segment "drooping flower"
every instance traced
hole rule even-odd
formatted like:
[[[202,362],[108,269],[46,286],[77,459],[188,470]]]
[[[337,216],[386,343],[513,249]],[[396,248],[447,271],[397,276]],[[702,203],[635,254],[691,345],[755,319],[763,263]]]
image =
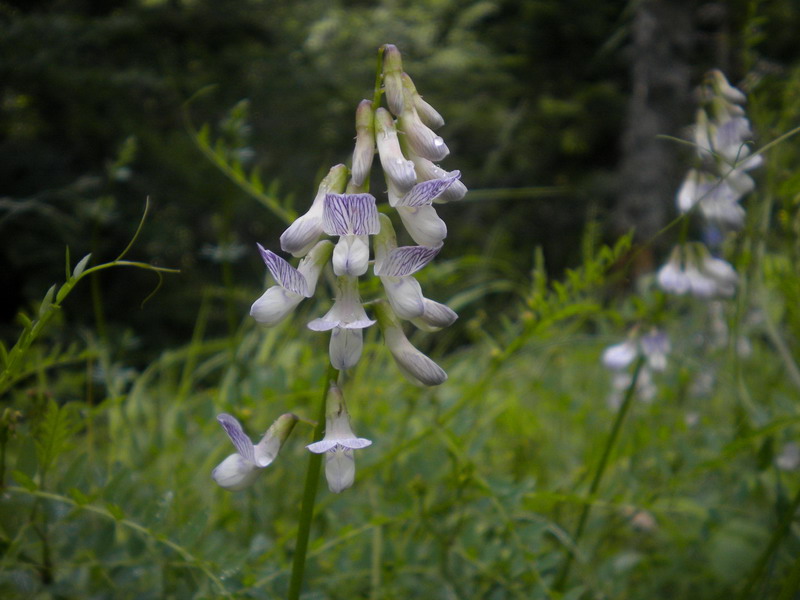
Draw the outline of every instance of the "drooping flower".
[[[324,201],[327,194],[332,193],[340,193],[344,191],[347,177],[347,168],[342,164],[333,166],[320,184],[316,195],[309,210],[303,215],[297,218],[284,232],[280,237],[281,249],[297,257],[303,256],[312,248],[323,232],[323,219]]]
[[[419,284],[412,275],[430,262],[438,252],[438,249],[422,246],[397,247],[396,236],[389,216],[381,214],[380,219],[380,231],[374,240],[375,258],[374,273],[381,279],[387,298],[398,317],[408,320],[423,317],[425,310],[425,301]]]
[[[442,137],[438,136],[434,131],[423,122],[414,104],[411,93],[406,88],[404,108],[398,116],[397,127],[399,131],[403,133],[412,153],[432,161],[442,160],[449,154],[449,150]]]
[[[377,234],[380,228],[375,200],[371,194],[328,194],[325,199],[323,214],[323,230],[329,235],[340,236],[333,253],[333,268],[335,274],[341,276],[346,275],[357,277],[365,273],[368,266],[369,256],[368,235]]]
[[[403,111],[404,105],[404,92],[402,78],[403,70],[401,53],[395,45],[386,43],[383,47],[383,79],[385,95],[390,109],[394,115],[398,115]]]
[[[388,186],[398,194],[402,195],[412,188],[416,181],[416,175],[414,163],[405,157],[401,149],[395,124],[390,114],[386,109],[378,108],[375,113],[376,142],[380,161]]]
[[[370,326],[376,322],[368,318],[360,299],[357,278],[349,276],[340,276],[337,280],[336,298],[332,307],[323,317],[315,319],[308,323],[308,328],[314,331],[331,331],[331,337],[329,349],[331,363],[333,367],[339,370],[351,368],[356,365],[361,355],[363,347],[363,340],[362,329]]]
[[[339,493],[353,485],[355,474],[355,463],[352,450],[362,449],[372,444],[371,440],[356,437],[351,428],[350,419],[341,390],[332,382],[327,395],[326,425],[324,439],[306,446],[312,453],[325,454],[326,462],[326,477],[330,491],[334,493]]]
[[[697,297],[708,298],[721,296],[726,297],[733,295],[738,279],[735,271],[731,265],[722,259],[712,257],[705,246],[697,241],[681,246],[676,246],[667,263],[657,272],[657,282],[664,291],[681,295],[688,292]]]
[[[602,364],[607,368],[614,371],[626,369],[631,364],[638,354],[638,350],[636,342],[630,338],[621,343],[610,346],[605,349],[602,355]]]
[[[398,319],[390,305],[379,301],[375,306],[375,312],[387,346],[401,372],[412,382],[428,386],[438,385],[447,380],[447,373],[432,360],[412,345],[407,338]]]
[[[417,176],[420,182],[436,179],[447,179],[455,175],[457,171],[449,172],[439,167],[429,160],[420,156],[411,155],[410,158],[414,164]],[[464,184],[458,179],[456,179],[433,199],[433,203],[443,203],[461,200],[466,194],[468,190]]]
[[[274,253],[265,249],[258,243],[258,249],[277,285],[270,287],[251,306],[250,314],[257,322],[269,326],[275,325],[281,321],[305,298],[313,296],[320,273],[330,257],[334,246],[330,241],[324,240],[317,243],[301,261],[297,269]]]
[[[423,123],[431,129],[435,130],[443,126],[445,122],[442,116],[427,102],[422,97],[418,92],[410,76],[404,72],[401,76],[405,94],[404,99],[410,98],[413,106],[416,110]]]
[[[257,445],[252,444],[250,438],[245,434],[239,421],[229,414],[223,413],[217,416],[218,421],[227,433],[237,452],[228,456],[212,472],[212,477],[218,485],[228,490],[239,491],[251,485],[262,469],[270,465],[275,459],[284,443],[294,427],[298,419],[296,415],[289,413],[282,415],[271,425]]]
[[[407,192],[401,196],[395,195],[394,191],[390,186],[389,193],[389,202],[397,211],[408,233],[417,244],[439,249],[447,235],[447,227],[443,220],[439,218],[435,210],[432,206],[432,202],[456,182],[460,177],[460,171],[455,171],[446,178],[429,180],[416,184]]]

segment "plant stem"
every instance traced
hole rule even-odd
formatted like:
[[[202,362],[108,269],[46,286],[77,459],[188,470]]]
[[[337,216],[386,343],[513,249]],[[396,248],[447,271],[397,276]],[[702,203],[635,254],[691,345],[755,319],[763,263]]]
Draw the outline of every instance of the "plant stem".
[[[788,531],[800,506],[800,488],[798,488],[790,506],[783,516],[779,525],[775,529],[767,546],[759,558],[737,598],[741,599],[754,597],[750,592],[757,582],[761,577],[772,556]],[[791,577],[796,578],[798,574],[794,573]],[[792,586],[788,584],[786,589]]]
[[[306,557],[308,546],[321,465],[323,454],[310,453],[308,461],[298,528],[298,532],[289,585],[288,600],[299,600],[304,577]],[[325,427],[326,409],[326,403],[329,386],[331,381],[335,382],[338,373],[333,367],[329,367],[324,381],[318,415],[318,420],[314,432],[314,440],[322,439]]]
[[[622,403],[619,409],[594,474],[573,538],[573,544],[577,547],[578,542],[582,535],[592,506],[592,500],[600,484],[612,450],[615,445],[624,420],[634,397],[637,381],[642,367],[645,361],[644,357],[640,356],[635,364],[630,384],[627,389]],[[563,591],[570,571],[574,553],[568,550],[563,566],[553,588],[558,591]]]

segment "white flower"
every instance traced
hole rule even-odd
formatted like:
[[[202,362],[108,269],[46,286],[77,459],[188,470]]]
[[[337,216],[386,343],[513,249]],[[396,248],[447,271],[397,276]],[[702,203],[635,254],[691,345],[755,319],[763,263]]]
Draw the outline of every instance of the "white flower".
[[[375,151],[375,136],[372,112],[372,102],[368,100],[362,100],[356,111],[356,141],[353,154],[351,181],[357,187],[362,186],[369,176]]]
[[[319,185],[318,191],[310,208],[306,213],[295,220],[284,232],[280,237],[281,249],[297,257],[304,256],[311,248],[323,233],[323,220],[324,199],[328,193],[341,193],[345,187],[347,175],[347,169],[344,165],[340,164],[331,168],[328,174]]]
[[[607,368],[616,371],[627,368],[633,361],[636,357],[638,353],[638,349],[635,341],[629,339],[624,342],[611,346],[605,349],[602,355],[602,364]]]
[[[706,76],[709,83],[716,94],[722,97],[729,102],[736,104],[744,104],[746,101],[746,96],[738,89],[730,85],[723,73],[717,69],[712,69]]]
[[[457,313],[445,305],[423,297],[424,310],[423,314],[416,318],[410,320],[416,327],[425,331],[433,332],[449,326],[456,321],[458,317]]]
[[[442,160],[449,154],[449,150],[444,140],[423,123],[410,97],[407,92],[405,107],[398,117],[397,127],[404,134],[407,142],[413,153],[433,161]]]
[[[331,365],[338,370],[348,369],[356,365],[361,355],[363,347],[362,329],[370,326],[376,322],[368,318],[360,300],[357,278],[349,276],[342,276],[337,278],[337,289],[335,302],[331,309],[321,318],[315,319],[308,323],[308,328],[314,331],[332,331],[329,349]]]
[[[416,110],[424,124],[434,130],[439,128],[444,125],[444,119],[430,104],[423,99],[417,91],[412,79],[406,73],[402,73],[401,78],[406,94],[405,99],[411,98],[412,105]]]
[[[240,423],[231,415],[224,413],[217,416],[218,421],[227,433],[237,452],[230,455],[212,471],[212,477],[221,487],[233,491],[238,491],[249,486],[263,469],[273,462],[297,421],[295,414],[288,413],[280,416],[270,427],[257,445],[253,445],[250,439],[244,432]]]
[[[639,345],[642,353],[646,358],[648,366],[654,371],[661,372],[665,370],[667,365],[667,356],[671,349],[669,338],[665,333],[653,328],[650,332],[642,336],[639,340]]]
[[[351,428],[349,415],[341,392],[335,384],[331,383],[327,397],[326,426],[324,438],[307,446],[309,451],[319,454],[326,453],[326,478],[331,492],[339,493],[353,485],[355,473],[355,464],[352,450],[365,448],[373,443],[369,439],[356,437]]]
[[[416,181],[416,175],[414,163],[406,158],[401,149],[394,122],[389,112],[382,108],[378,108],[375,113],[376,140],[379,157],[388,185],[396,190],[397,194],[403,194],[412,188]]]
[[[412,155],[410,157],[414,164],[417,176],[420,181],[426,181],[436,179],[447,179],[455,175],[457,171],[449,172],[439,167],[429,160],[420,156]],[[456,201],[462,199],[468,191],[465,185],[457,178],[447,187],[440,192],[433,200],[434,203],[445,203],[451,201]]]
[[[340,237],[333,252],[333,265],[334,273],[340,276],[347,275],[358,277],[366,272],[369,258],[368,235],[377,234],[380,228],[375,200],[371,194],[328,194],[325,199],[323,214],[323,230],[329,235],[335,235]]]
[[[401,325],[391,307],[383,302],[375,304],[375,310],[379,324],[383,332],[386,344],[401,372],[412,382],[428,386],[439,385],[448,379],[445,371],[411,344],[404,333]]]
[[[703,244],[695,242],[684,246],[677,246],[673,251],[667,263],[658,271],[657,280],[660,286],[664,291],[681,295],[688,292],[697,297],[708,298],[720,296],[727,297],[732,296],[735,291],[738,278],[732,266],[724,260],[712,257]]]
[[[374,274],[379,276],[386,292],[387,298],[395,312],[401,319],[415,319],[423,316],[425,311],[425,301],[419,284],[412,275],[431,261],[438,254],[438,249],[422,246],[397,247],[395,232],[388,216],[380,214],[380,232],[375,238],[375,257]]]
[[[305,298],[313,296],[320,273],[331,254],[334,245],[326,239],[317,243],[301,261],[297,269],[271,251],[265,249],[258,243],[259,251],[277,285],[270,287],[251,306],[250,315],[259,323],[270,326],[277,324],[282,320]]]
[[[460,171],[455,171],[444,179],[432,179],[416,184],[401,197],[395,196],[392,189],[389,190],[389,202],[397,211],[408,233],[417,244],[439,249],[447,235],[447,228],[445,223],[437,214],[431,203],[457,181],[460,176]]]

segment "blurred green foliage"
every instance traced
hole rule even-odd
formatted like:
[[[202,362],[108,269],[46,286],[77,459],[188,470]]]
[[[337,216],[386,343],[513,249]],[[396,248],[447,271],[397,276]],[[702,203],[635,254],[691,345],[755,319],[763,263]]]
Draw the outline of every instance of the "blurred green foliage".
[[[577,553],[564,598],[792,598],[798,593],[797,468],[786,449],[798,440],[800,245],[800,148],[794,136],[768,148],[743,234],[725,244],[742,277],[739,295],[727,304],[668,301],[645,273],[660,258],[627,237],[605,244],[608,210],[613,206],[620,133],[629,89],[625,47],[634,3],[572,0],[378,2],[268,1],[0,1],[0,261],[2,368],[0,431],[0,596],[11,598],[277,598],[286,592],[310,426],[301,427],[252,490],[230,495],[213,485],[208,473],[231,449],[213,416],[230,411],[253,437],[285,410],[310,418],[326,374],[326,342],[302,325],[329,305],[324,292],[272,331],[259,329],[245,316],[265,272],[253,243],[274,247],[284,224],[274,213],[303,211],[327,167],[350,158],[354,105],[371,91],[377,45],[398,43],[422,92],[447,117],[448,169],[460,168],[474,198],[441,210],[452,232],[442,256],[421,275],[423,287],[462,315],[449,331],[412,340],[446,367],[451,379],[441,388],[422,391],[400,380],[375,330],[368,330],[364,357],[345,389],[357,433],[376,442],[360,455],[355,488],[339,496],[322,494],[310,552],[308,598],[558,598],[552,583],[567,551]],[[759,147],[778,139],[800,123],[800,68],[795,41],[800,8],[790,0],[687,4],[698,16],[696,75],[720,65],[746,90]],[[598,361],[602,348],[623,338],[630,325],[663,327],[674,340],[669,370],[655,376],[656,398],[634,404],[596,498],[585,493],[613,417],[610,377]],[[131,254],[154,266],[181,268],[141,307],[158,283],[152,273],[119,269],[84,272],[114,259],[136,230],[148,196],[152,211]],[[594,509],[578,548],[570,536],[587,501]],[[92,254],[92,262],[63,272],[65,245],[75,257]]]

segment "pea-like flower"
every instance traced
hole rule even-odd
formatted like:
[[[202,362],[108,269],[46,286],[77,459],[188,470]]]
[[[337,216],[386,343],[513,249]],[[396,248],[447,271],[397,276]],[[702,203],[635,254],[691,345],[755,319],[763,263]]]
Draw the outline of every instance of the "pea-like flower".
[[[455,171],[447,177],[442,179],[433,179],[416,184],[406,193],[398,198],[390,186],[389,193],[389,199],[390,205],[395,207],[408,233],[417,244],[439,249],[447,235],[447,227],[443,220],[439,218],[435,210],[432,206],[432,202],[442,194],[460,178],[460,171]]]
[[[400,145],[395,124],[389,112],[383,108],[378,108],[375,113],[376,142],[380,161],[389,188],[397,194],[402,195],[412,188],[416,181],[415,164],[404,155]]]
[[[296,415],[289,413],[282,415],[271,425],[257,445],[252,444],[238,420],[229,414],[223,413],[217,416],[218,421],[226,432],[237,451],[226,458],[212,471],[212,478],[222,487],[231,491],[239,491],[251,485],[263,468],[269,466],[275,459],[284,443],[294,427],[298,419]]]
[[[412,382],[428,386],[439,385],[448,379],[445,371],[431,359],[425,355],[411,344],[407,338],[397,317],[390,306],[382,301],[375,304],[375,312],[387,346],[401,372]]]
[[[702,244],[696,242],[682,246],[677,246],[673,251],[668,262],[657,272],[657,280],[661,288],[665,291],[681,295],[687,293],[703,298],[720,297],[728,297],[733,295],[738,279],[735,271],[731,265],[724,260],[711,256],[706,247]]]
[[[372,111],[372,102],[368,100],[362,100],[356,111],[356,141],[353,154],[352,163],[351,183],[357,187],[361,187],[367,180],[372,166],[375,150],[375,132]]]
[[[342,164],[333,166],[320,184],[316,195],[309,210],[304,214],[296,219],[284,232],[280,237],[281,249],[297,257],[304,256],[315,244],[323,232],[323,221],[324,201],[327,194],[344,192],[348,169]]]
[[[368,235],[377,234],[380,228],[375,200],[371,194],[328,194],[325,199],[323,214],[323,230],[329,235],[340,236],[333,253],[333,268],[336,275],[358,277],[367,271],[369,259]]]
[[[356,437],[351,428],[350,419],[343,396],[339,388],[331,382],[327,397],[326,424],[325,434],[323,440],[307,445],[308,450],[317,454],[325,454],[326,464],[325,471],[330,492],[339,493],[353,485],[355,474],[355,461],[353,455],[353,450],[365,448],[373,443],[369,439]]]
[[[372,325],[376,322],[368,318],[360,299],[357,278],[349,276],[340,276],[337,280],[336,298],[332,307],[323,317],[315,319],[308,323],[308,328],[314,331],[331,331],[331,338],[329,348],[330,359],[333,367],[339,370],[351,368],[356,365],[361,355],[363,347],[363,338],[362,329]]]
[[[313,296],[320,273],[330,257],[334,246],[330,241],[324,240],[317,243],[314,247],[301,261],[297,269],[293,268],[289,263],[274,253],[258,244],[259,251],[277,285],[270,287],[251,306],[250,314],[257,322],[269,326],[275,325],[284,319],[305,298]]]

